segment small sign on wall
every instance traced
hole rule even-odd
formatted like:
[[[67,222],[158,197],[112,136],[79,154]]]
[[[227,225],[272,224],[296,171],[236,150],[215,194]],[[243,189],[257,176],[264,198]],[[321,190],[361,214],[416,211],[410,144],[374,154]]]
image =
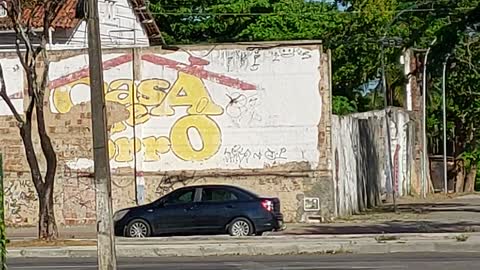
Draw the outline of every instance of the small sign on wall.
[[[305,197],[304,200],[304,211],[319,211],[320,209],[320,199],[317,197]]]
[[[7,6],[6,2],[4,1],[0,1],[0,18],[4,18],[7,17],[8,13],[6,8]]]

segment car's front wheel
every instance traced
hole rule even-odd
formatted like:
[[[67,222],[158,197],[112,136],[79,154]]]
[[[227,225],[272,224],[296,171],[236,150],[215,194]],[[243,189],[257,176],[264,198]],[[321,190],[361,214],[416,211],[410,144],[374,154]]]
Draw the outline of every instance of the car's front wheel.
[[[126,236],[128,237],[139,238],[143,238],[151,236],[151,229],[148,223],[143,220],[137,219],[132,221],[131,221],[127,227],[126,232]]]
[[[229,228],[228,226],[228,231],[231,236],[241,237],[244,236],[249,236],[253,234],[254,233],[254,229],[252,224],[248,219],[244,218],[237,218],[231,222]]]

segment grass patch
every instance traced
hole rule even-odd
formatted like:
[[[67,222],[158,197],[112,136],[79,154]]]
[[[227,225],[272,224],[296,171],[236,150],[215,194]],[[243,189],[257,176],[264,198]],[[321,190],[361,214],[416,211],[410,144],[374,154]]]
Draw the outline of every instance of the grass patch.
[[[96,246],[98,242],[91,240],[56,240],[52,241],[34,240],[27,240],[23,241],[11,241],[11,242],[7,244],[7,248],[31,247],[56,247],[77,246]]]
[[[376,237],[375,236],[375,240],[379,243],[384,243],[388,241],[395,241],[400,240],[400,237],[399,237],[395,235],[381,235]]]
[[[464,242],[468,240],[469,236],[465,234],[462,234],[455,236],[455,239],[459,242]]]

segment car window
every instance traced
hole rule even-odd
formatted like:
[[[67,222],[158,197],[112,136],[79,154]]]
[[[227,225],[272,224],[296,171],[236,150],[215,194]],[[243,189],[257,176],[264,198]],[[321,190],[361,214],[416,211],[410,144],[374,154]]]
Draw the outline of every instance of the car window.
[[[238,196],[232,192],[226,189],[216,188],[204,188],[202,191],[202,202],[219,202],[230,201],[234,201],[238,200]]]
[[[187,190],[176,193],[166,200],[165,204],[169,205],[174,204],[181,204],[190,203],[194,201],[194,197],[195,191],[194,189],[189,189],[191,190]]]

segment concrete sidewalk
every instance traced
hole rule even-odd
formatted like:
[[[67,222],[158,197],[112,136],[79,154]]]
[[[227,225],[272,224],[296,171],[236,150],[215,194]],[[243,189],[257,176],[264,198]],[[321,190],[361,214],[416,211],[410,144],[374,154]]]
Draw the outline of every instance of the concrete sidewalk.
[[[132,239],[118,238],[117,243],[117,257],[144,257],[199,256],[227,256],[238,255],[247,256],[301,254],[324,254],[347,253],[364,254],[418,252],[455,252],[460,250],[464,252],[478,252],[480,248],[480,234],[391,234],[387,235],[359,235],[289,236],[285,235],[258,237],[234,238],[226,236],[203,237],[176,237],[141,239]],[[9,258],[47,257],[96,257],[97,252],[95,246],[69,246],[67,247],[21,247],[9,249],[8,254]]]
[[[289,224],[286,231],[268,234],[262,237],[233,238],[228,236],[206,236],[166,237],[146,239],[137,239],[117,238],[117,253],[119,257],[196,256],[216,256],[239,255],[253,256],[260,255],[309,254],[332,253],[355,253],[359,254],[413,252],[478,252],[480,248],[480,232],[480,217],[480,196],[476,194],[448,199],[433,201],[400,201],[397,214],[391,211],[391,206],[387,205],[373,211],[343,219],[334,223],[314,224]],[[95,257],[97,252],[94,241],[86,241],[90,246],[78,246],[84,242],[78,241],[76,246],[48,247],[23,247],[17,243],[16,248],[9,248],[9,258],[28,257]],[[90,226],[59,227],[61,239],[95,239],[95,226]],[[36,228],[8,228],[6,236],[14,242],[36,237]]]
[[[430,198],[426,200],[407,198],[399,199],[398,212],[394,213],[391,205],[387,204],[374,210],[370,210],[365,213],[340,219],[333,223],[309,224],[287,224],[287,230],[275,233],[269,233],[269,235],[315,235],[334,234],[338,235],[347,234],[370,234],[393,233],[447,233],[480,232],[480,194],[469,194],[451,198],[441,197]],[[95,225],[86,225],[84,226],[59,226],[60,239],[96,239]],[[36,227],[28,228],[7,228],[7,237],[12,240],[29,239],[36,239],[37,231]]]

